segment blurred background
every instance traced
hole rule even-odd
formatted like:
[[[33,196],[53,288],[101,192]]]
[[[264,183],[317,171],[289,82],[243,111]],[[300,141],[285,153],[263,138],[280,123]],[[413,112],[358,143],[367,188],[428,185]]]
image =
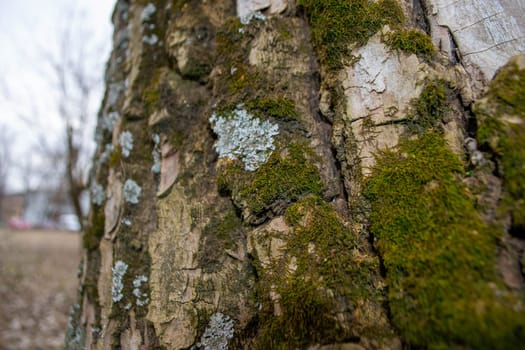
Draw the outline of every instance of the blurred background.
[[[88,189],[91,157],[94,150],[94,131],[99,105],[103,94],[105,62],[109,56],[112,32],[111,17],[114,0],[34,0],[18,1],[0,0],[0,279],[0,349],[62,349],[70,305],[76,301],[77,273],[81,252],[79,233],[89,206]]]

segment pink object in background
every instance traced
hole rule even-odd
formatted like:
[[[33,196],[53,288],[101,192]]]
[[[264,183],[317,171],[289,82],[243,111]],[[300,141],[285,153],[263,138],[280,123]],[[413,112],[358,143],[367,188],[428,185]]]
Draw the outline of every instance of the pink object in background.
[[[31,229],[32,227],[33,226],[29,223],[17,217],[13,217],[9,219],[8,224],[8,225],[10,229],[23,230]]]

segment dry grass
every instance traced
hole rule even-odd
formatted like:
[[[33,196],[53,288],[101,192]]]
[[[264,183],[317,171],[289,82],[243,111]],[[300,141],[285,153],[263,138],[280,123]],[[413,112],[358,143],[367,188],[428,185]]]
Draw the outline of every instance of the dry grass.
[[[64,337],[70,305],[75,301],[77,284],[76,273],[81,254],[80,245],[80,235],[68,232],[46,231],[18,231],[0,230],[0,349],[10,350],[31,349],[58,349],[63,348]]]

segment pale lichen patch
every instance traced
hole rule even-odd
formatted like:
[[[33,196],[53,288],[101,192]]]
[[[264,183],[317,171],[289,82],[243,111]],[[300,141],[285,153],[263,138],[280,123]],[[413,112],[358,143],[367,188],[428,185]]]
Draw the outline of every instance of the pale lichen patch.
[[[112,269],[113,276],[112,293],[112,299],[114,303],[118,303],[124,297],[122,292],[124,287],[123,282],[123,277],[128,269],[128,265],[122,261],[118,260]]]
[[[122,151],[122,156],[126,158],[130,155],[131,151],[133,148],[133,136],[130,131],[125,131],[120,134],[119,141]]]
[[[141,188],[134,180],[130,179],[127,179],[124,185],[123,191],[124,189],[124,195],[126,202],[133,204],[138,204],[142,189]]]
[[[200,344],[197,345],[207,350],[228,350],[228,343],[229,339],[233,338],[234,330],[234,322],[230,318],[230,317],[219,312],[217,312],[211,316],[207,327],[204,333],[201,338]]]
[[[91,199],[92,203],[98,206],[102,205],[104,203],[105,199],[105,191],[103,187],[103,186],[96,182],[94,182],[91,186],[90,192],[91,194]]]
[[[273,124],[268,121],[263,121],[253,116],[243,109],[235,109],[235,110],[222,116],[213,113],[210,120],[213,130],[218,136],[218,140],[215,146],[220,158],[240,159],[243,162],[247,171],[254,171],[267,161],[272,153],[275,149],[274,140],[274,136],[279,135],[279,128],[277,124]]]

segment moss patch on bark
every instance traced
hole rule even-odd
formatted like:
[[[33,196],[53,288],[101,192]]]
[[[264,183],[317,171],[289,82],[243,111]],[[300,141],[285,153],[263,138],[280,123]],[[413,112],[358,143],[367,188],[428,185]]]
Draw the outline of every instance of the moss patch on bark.
[[[477,103],[474,108],[479,123],[478,136],[479,142],[482,147],[488,148],[494,153],[500,175],[503,180],[503,197],[500,206],[500,213],[510,213],[512,221],[512,229],[517,234],[522,236],[525,232],[525,183],[522,178],[525,172],[525,67],[523,58],[521,67],[516,60],[501,69],[489,86],[486,98]]]
[[[459,345],[477,349],[518,348],[525,338],[525,313],[518,311],[522,301],[506,290],[495,271],[497,242],[502,230],[487,226],[480,217],[466,188],[461,180],[463,168],[457,156],[447,149],[443,137],[436,132],[428,132],[416,140],[402,141],[397,150],[388,150],[378,154],[377,163],[367,184],[365,194],[371,203],[371,231],[375,238],[375,244],[383,260],[389,289],[388,298],[393,322],[407,342],[416,346],[432,348],[448,348]]]

